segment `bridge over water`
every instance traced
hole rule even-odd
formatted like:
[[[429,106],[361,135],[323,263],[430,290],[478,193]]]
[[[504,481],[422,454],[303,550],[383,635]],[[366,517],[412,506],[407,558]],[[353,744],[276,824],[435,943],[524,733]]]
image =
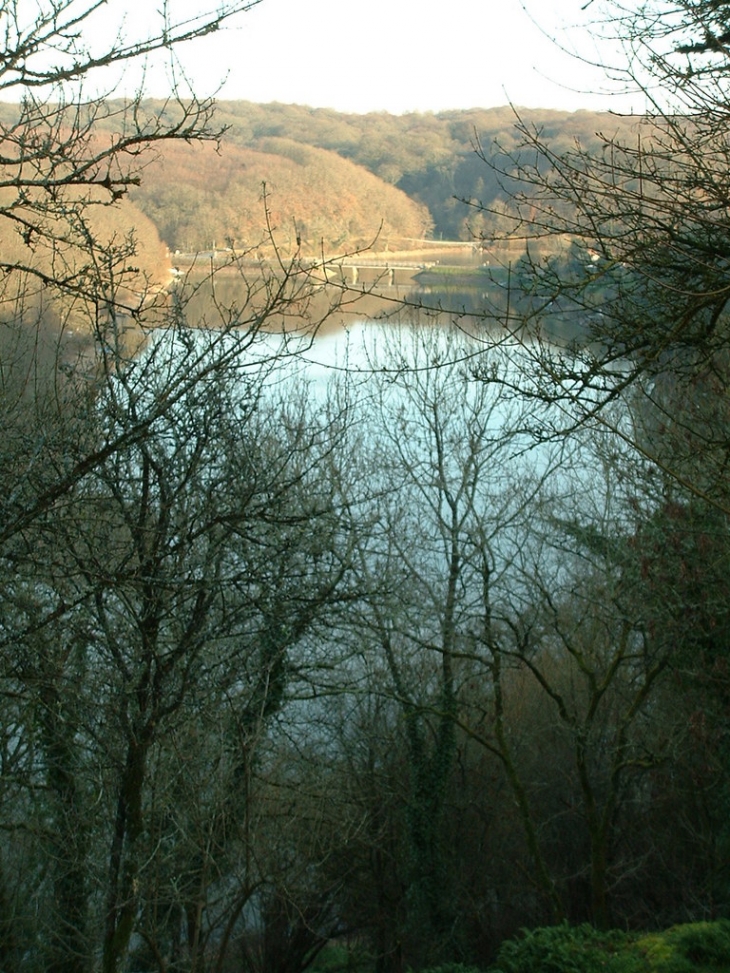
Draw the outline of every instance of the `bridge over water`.
[[[422,270],[434,265],[434,261],[429,262],[379,259],[346,258],[334,265],[341,271],[343,277],[353,286],[359,283],[380,284],[387,286],[391,286],[397,283],[406,283]]]
[[[323,259],[304,259],[303,264],[333,283],[345,284],[350,287],[368,287],[407,286],[418,273],[439,264],[450,266],[467,264],[471,262],[468,255],[479,253],[479,248],[473,243],[462,241],[433,241],[413,240],[414,250],[389,251],[355,253],[342,257],[325,255]],[[259,266],[259,260],[246,253],[239,253],[230,249],[212,249],[188,253],[177,251],[170,255],[175,264],[172,272],[174,277],[183,276],[184,272],[179,268],[199,265],[203,268],[210,264],[218,265],[233,262]]]

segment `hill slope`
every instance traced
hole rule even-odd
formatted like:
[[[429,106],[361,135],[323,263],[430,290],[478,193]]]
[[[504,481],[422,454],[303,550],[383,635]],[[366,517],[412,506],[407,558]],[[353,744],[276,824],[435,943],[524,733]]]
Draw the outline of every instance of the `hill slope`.
[[[421,238],[430,230],[431,221],[426,208],[364,168],[332,152],[279,137],[265,137],[246,147],[225,143],[218,153],[212,145],[191,146],[169,145],[145,170],[141,188],[135,190],[132,199],[157,225],[160,234],[172,249],[202,250],[217,246],[254,247],[267,240],[267,218],[279,246],[292,251],[299,241],[306,252],[318,252],[323,244],[326,250],[345,250],[369,245],[378,237],[382,242],[394,237]]]

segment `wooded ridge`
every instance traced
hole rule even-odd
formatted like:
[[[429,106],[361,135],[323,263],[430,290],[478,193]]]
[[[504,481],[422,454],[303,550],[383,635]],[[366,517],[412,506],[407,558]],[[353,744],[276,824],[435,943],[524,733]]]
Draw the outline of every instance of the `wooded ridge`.
[[[147,166],[141,186],[130,194],[135,203],[153,220],[170,249],[205,249],[232,241],[240,246],[253,246],[266,234],[262,188],[265,184],[272,225],[282,246],[294,245],[298,237],[304,250],[318,251],[323,241],[328,248],[345,250],[369,245],[376,236],[383,243],[396,238],[474,239],[499,229],[498,221],[486,211],[506,205],[514,185],[498,174],[509,167],[519,140],[514,127],[517,117],[540,132],[558,154],[576,143],[597,151],[603,143],[599,134],[624,133],[639,124],[638,118],[588,112],[522,111],[509,107],[403,115],[376,113],[360,115],[294,105],[226,101],[217,104],[216,122],[226,129],[219,152],[212,146],[168,146]],[[467,205],[480,201],[483,211]]]

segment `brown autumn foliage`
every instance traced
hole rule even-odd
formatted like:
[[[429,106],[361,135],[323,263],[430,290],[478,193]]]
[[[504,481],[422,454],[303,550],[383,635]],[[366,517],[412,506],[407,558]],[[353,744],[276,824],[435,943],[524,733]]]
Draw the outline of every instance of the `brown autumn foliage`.
[[[540,133],[557,154],[581,144],[589,153],[601,151],[602,136],[628,135],[639,119],[602,113],[523,110],[510,107],[396,115],[381,112],[359,115],[292,105],[230,101],[216,105],[216,124],[225,131],[221,146],[173,144],[147,159],[141,174],[141,188],[132,190],[135,203],[153,220],[165,242],[173,249],[200,250],[226,246],[231,239],[239,247],[256,246],[267,233],[263,188],[265,183],[272,225],[280,246],[294,249],[298,236],[305,252],[325,248],[338,251],[369,245],[380,231],[380,243],[399,236],[466,240],[501,233],[500,217],[517,185],[511,175],[521,158],[516,121]],[[149,99],[145,109],[174,115],[174,108]],[[98,119],[98,138],[112,131],[110,119]],[[0,117],[13,119],[13,106],[0,104]],[[110,102],[111,109],[123,110],[122,103]]]
[[[638,117],[586,111],[569,112],[540,109],[523,109],[510,106],[395,115],[384,112],[361,114],[337,112],[331,109],[275,103],[262,105],[244,101],[228,101],[217,105],[217,120],[227,127],[226,143],[243,147],[255,146],[265,138],[276,137],[329,150],[368,169],[384,181],[395,186],[429,209],[435,239],[470,239],[483,233],[492,234],[493,222],[484,211],[464,203],[480,201],[491,210],[506,204],[516,184],[502,174],[514,168],[512,154],[519,154],[518,119],[542,134],[557,154],[580,144],[591,152],[600,152],[602,144],[600,133],[609,138],[632,131]],[[485,164],[477,147],[490,164]]]
[[[126,198],[107,206],[101,195],[93,190],[69,190],[69,199],[63,215],[49,209],[44,213],[42,191],[37,189],[26,214],[23,206],[16,205],[14,189],[0,188],[0,204],[8,218],[0,220],[0,251],[5,272],[0,287],[0,318],[11,320],[54,317],[73,329],[87,330],[93,323],[99,307],[114,305],[123,312],[134,313],[167,283],[169,276],[169,258],[152,221]],[[84,199],[82,212],[78,205]]]
[[[225,144],[219,150],[209,144],[196,146],[168,145],[144,171],[141,188],[134,190],[133,199],[156,225],[169,247],[193,252],[226,245],[241,249],[255,248],[267,241],[269,226],[278,245],[288,252],[301,246],[305,253],[317,253],[321,249],[342,251],[368,246],[374,242],[387,243],[393,238],[422,239],[432,226],[427,209],[365,169],[332,152],[272,136],[246,148]]]

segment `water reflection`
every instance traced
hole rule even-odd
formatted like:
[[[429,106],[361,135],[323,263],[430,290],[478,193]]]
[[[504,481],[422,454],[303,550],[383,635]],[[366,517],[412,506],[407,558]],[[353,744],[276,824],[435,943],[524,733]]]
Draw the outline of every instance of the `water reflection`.
[[[271,313],[266,312],[279,281],[259,268],[228,266],[213,273],[192,274],[175,284],[173,298],[184,308],[187,321],[193,326],[228,327],[237,320],[244,323],[261,315],[266,317],[265,328],[271,331],[306,332],[326,336],[366,321],[446,328],[456,327],[474,335],[493,336],[503,332],[519,333],[523,340],[539,332],[543,339],[564,348],[584,344],[587,338],[584,316],[575,309],[550,306],[536,314],[529,296],[519,291],[502,268],[486,269],[478,274],[479,286],[436,284],[418,286],[413,278],[387,285],[377,278],[355,286],[344,276],[328,275],[329,283],[325,285],[312,280],[306,270],[296,273],[290,282],[291,295]]]

